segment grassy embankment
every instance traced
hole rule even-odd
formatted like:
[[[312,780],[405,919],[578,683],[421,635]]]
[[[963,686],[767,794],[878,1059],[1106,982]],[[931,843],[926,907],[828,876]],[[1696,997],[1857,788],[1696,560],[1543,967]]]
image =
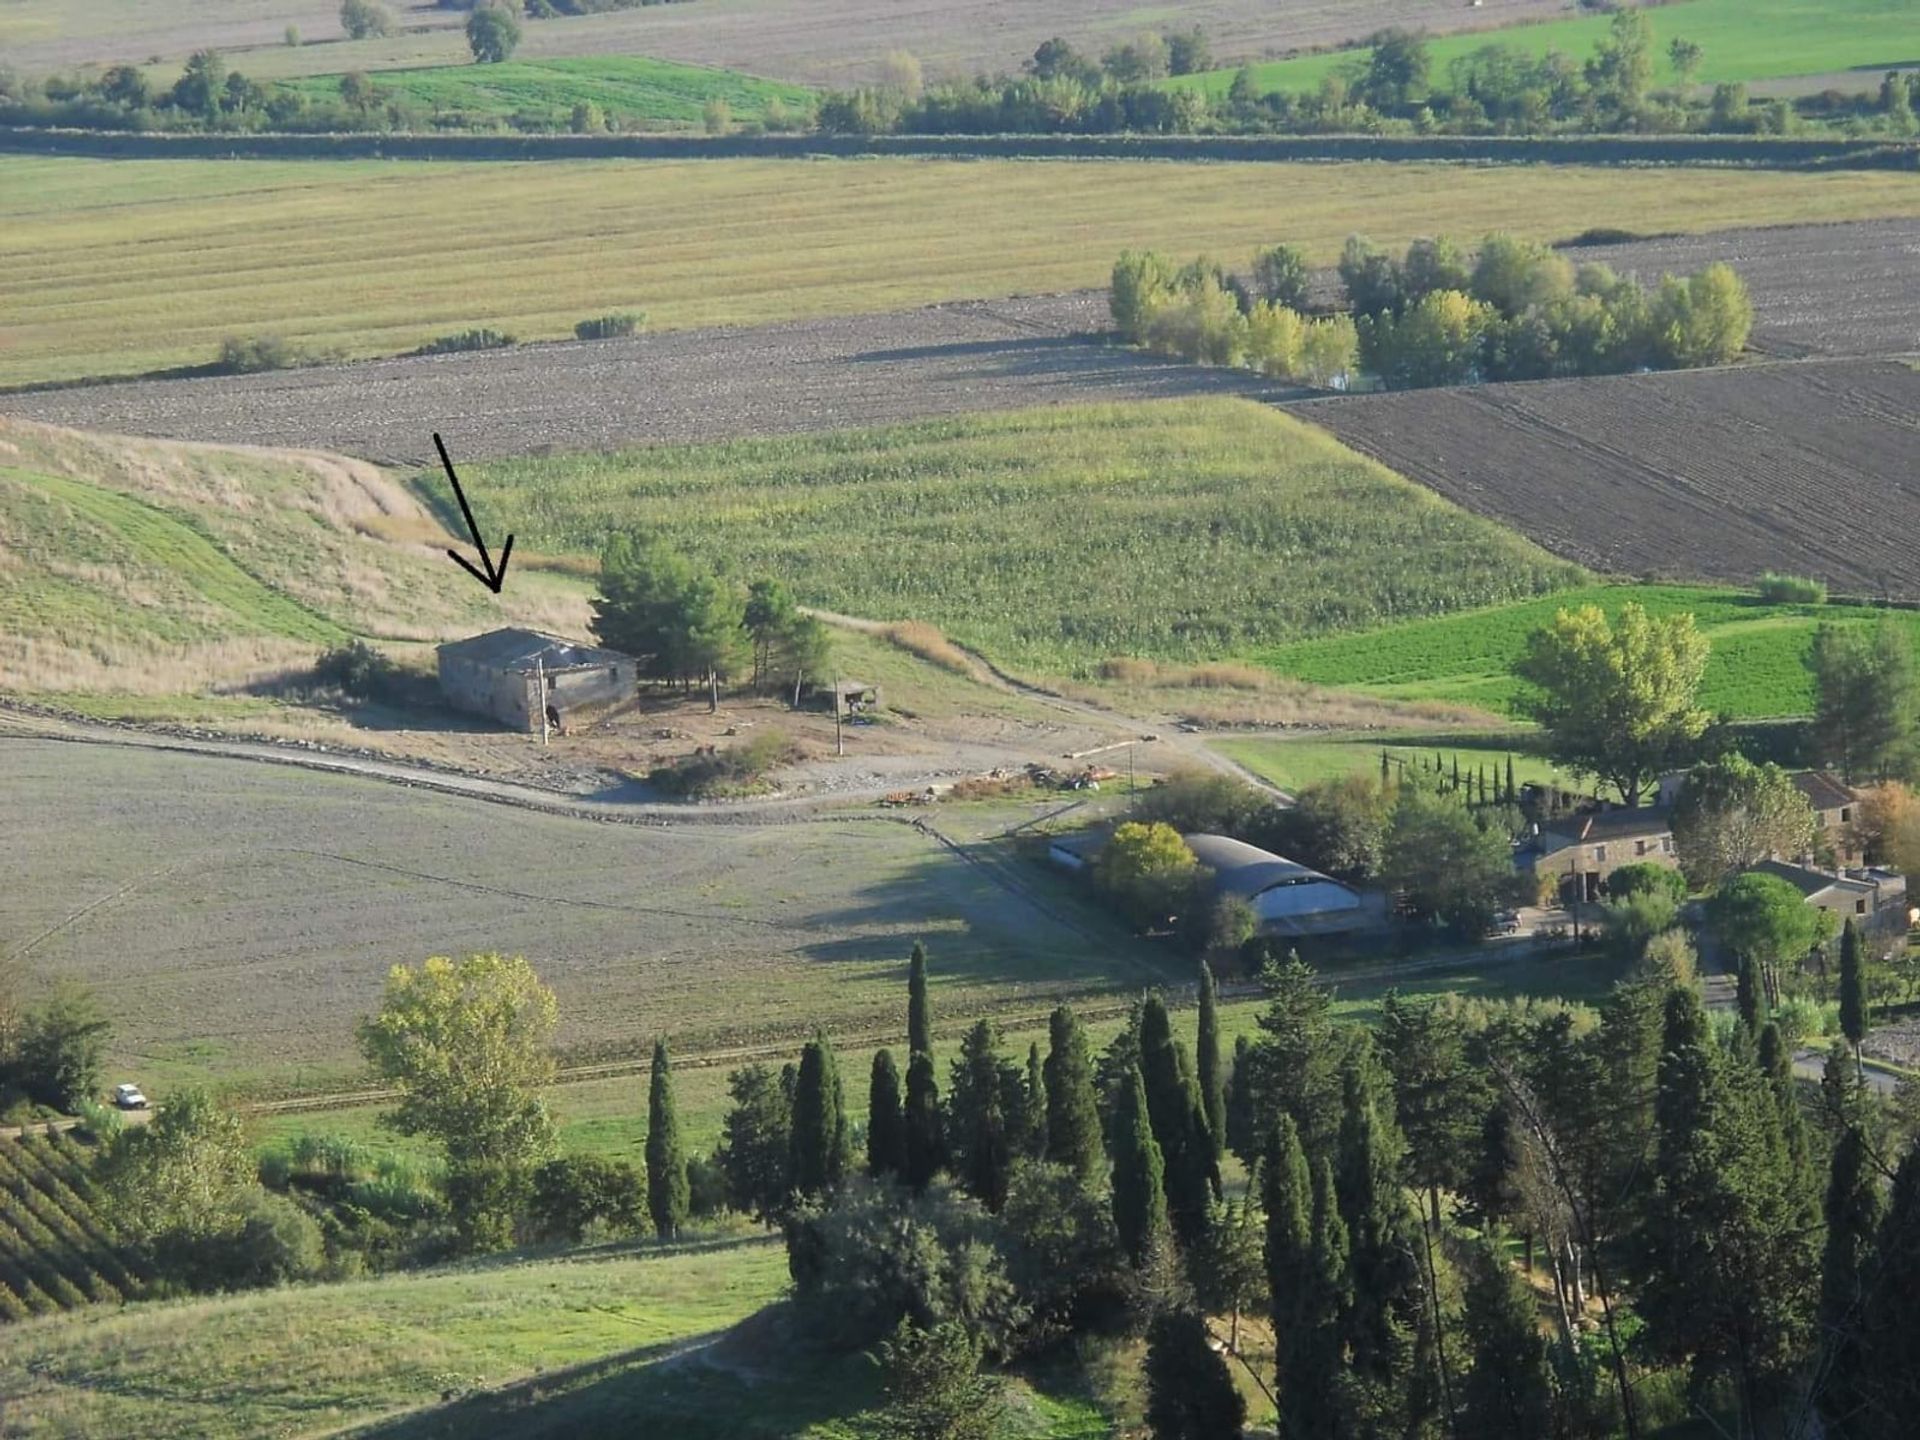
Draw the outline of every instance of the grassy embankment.
[[[1701,85],[1748,82],[1840,71],[1857,71],[1848,88],[1874,90],[1884,68],[1915,61],[1914,12],[1907,0],[1686,0],[1647,9],[1654,37],[1653,83],[1656,88],[1677,84],[1667,46],[1680,37],[1700,45],[1704,54],[1694,83]],[[1608,15],[1591,15],[1436,37],[1429,41],[1435,84],[1444,84],[1449,63],[1490,44],[1503,44],[1536,58],[1554,50],[1577,62],[1588,58],[1609,29]],[[1369,47],[1359,47],[1251,65],[1257,91],[1311,91],[1337,69],[1367,62]],[[1225,68],[1165,82],[1170,87],[1192,87],[1224,98],[1239,69]]]
[[[494,463],[473,467],[503,525],[543,552],[589,552],[620,527],[647,528],[702,563],[786,577],[804,602],[873,618],[926,620],[1019,671],[1084,676],[1109,656],[1206,660],[1297,637],[1536,595],[1580,582],[1584,572],[1406,482],[1307,426],[1249,401],[1208,400],[1026,411],[821,435]]]
[[[1271,165],[884,160],[808,164],[782,161],[479,163],[383,162],[116,161],[6,156],[0,175],[0,386],[208,363],[226,335],[275,333],[301,345],[359,355],[402,353],[438,335],[484,324],[529,339],[567,336],[582,317],[641,307],[656,327],[760,322],[1102,285],[1119,250],[1142,245],[1237,260],[1259,245],[1289,239],[1325,263],[1356,230],[1392,245],[1426,233],[1478,234],[1495,228],[1560,239],[1599,223],[1665,230],[1920,214],[1920,189],[1898,174],[1367,164]]]
[[[372,77],[377,89],[414,106],[438,112],[456,112],[469,122],[484,123],[534,115],[564,126],[575,104],[593,104],[609,119],[636,127],[683,128],[701,123],[706,103],[720,100],[740,119],[758,118],[775,101],[791,114],[809,111],[815,97],[807,88],[736,72],[636,56],[597,56],[576,58],[515,60],[493,65],[450,65],[381,71]],[[340,74],[322,74],[286,83],[317,101],[338,99]]]

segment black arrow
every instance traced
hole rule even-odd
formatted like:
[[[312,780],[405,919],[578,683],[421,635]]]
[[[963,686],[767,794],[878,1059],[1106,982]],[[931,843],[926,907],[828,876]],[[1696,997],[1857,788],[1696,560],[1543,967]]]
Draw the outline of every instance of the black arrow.
[[[501,592],[508,566],[514,538],[510,533],[505,542],[497,570],[492,561],[440,435],[436,432],[432,437],[461,508],[469,533],[479,553],[483,569],[474,565],[456,551],[449,549],[446,554],[497,595]]]

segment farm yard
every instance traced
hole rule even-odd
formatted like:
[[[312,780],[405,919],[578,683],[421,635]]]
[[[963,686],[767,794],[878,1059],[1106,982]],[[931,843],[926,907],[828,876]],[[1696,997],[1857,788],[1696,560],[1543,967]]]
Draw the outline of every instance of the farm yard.
[[[1920,371],[1898,361],[1805,362],[1688,373],[1652,374],[1376,395],[1291,405],[1290,413],[1324,427],[1346,443],[1477,513],[1513,526],[1550,551],[1609,575],[1748,581],[1767,570],[1809,574],[1850,595],[1920,599],[1920,555],[1909,539],[1920,525],[1920,496],[1912,487],[1914,450],[1920,431]]]
[[[1207,370],[1095,341],[1108,322],[1104,291],[1061,296],[964,302],[880,315],[823,318],[753,328],[670,331],[631,339],[546,344],[472,353],[361,362],[252,376],[133,382],[33,392],[0,399],[5,410],[58,424],[139,434],[258,444],[318,445],[393,465],[431,462],[430,434],[439,429],[462,457],[495,457],[783,434],[1053,403],[1150,399],[1193,394],[1281,395],[1289,392],[1246,372]]]
[[[1094,341],[1111,326],[1104,289],[1008,300],[959,302],[883,314],[823,318],[778,325],[669,331],[633,339],[394,359],[241,377],[212,377],[53,389],[0,398],[0,409],[51,423],[145,435],[289,446],[316,445],[393,465],[431,459],[429,434],[446,427],[463,455],[501,456],[791,433],[1026,405],[1222,393],[1286,399],[1288,390],[1246,372],[1191,366]],[[1752,345],[1766,354],[1895,355],[1920,350],[1920,219],[1723,231],[1569,249],[1576,263],[1605,263],[1649,281],[1726,259],[1747,279],[1757,315]],[[1315,272],[1316,298],[1332,299],[1338,280],[1327,270]]]
[[[1257,654],[1256,659],[1284,675],[1330,687],[1351,687],[1402,701],[1442,700],[1499,713],[1510,709],[1521,687],[1512,672],[1532,631],[1550,622],[1557,610],[1595,603],[1611,614],[1631,600],[1656,616],[1690,612],[1713,646],[1699,699],[1708,710],[1744,719],[1805,715],[1812,709],[1814,688],[1803,660],[1818,622],[1868,623],[1884,612],[1867,606],[1767,604],[1748,593],[1691,587],[1616,583],[1567,591],[1547,598],[1360,633],[1282,645]],[[1897,612],[1920,641],[1920,613]]]
[[[562,1049],[578,1060],[631,1055],[665,1031],[686,1051],[801,1037],[816,1024],[853,1031],[893,1023],[911,942],[922,937],[941,958],[941,1003],[968,1013],[1006,1007],[1040,1013],[1064,996],[1120,996],[1159,974],[1117,925],[1089,910],[1069,924],[898,819],[661,827],[613,825],[527,812],[366,780],[214,758],[25,738],[3,738],[10,823],[0,835],[0,862],[10,875],[9,950],[15,959],[95,985],[116,1026],[110,1063],[162,1083],[207,1078],[293,1092],[337,1089],[357,1075],[351,1027],[375,1006],[390,965],[484,949],[526,954],[559,995]]]
[[[1643,232],[1920,215],[1920,188],[1902,173],[1437,165],[878,160],[810,162],[777,160],[595,161],[542,163],[151,161],[0,157],[0,387],[208,365],[229,337],[277,336],[295,347],[350,357],[404,353],[443,335],[486,325],[529,341],[571,336],[578,321],[613,311],[644,310],[657,330],[772,322],[1101,286],[1123,247],[1207,252],[1242,265],[1257,247],[1285,239],[1327,265],[1356,230],[1386,245],[1437,232],[1475,237],[1494,229],[1562,241],[1611,216]]]

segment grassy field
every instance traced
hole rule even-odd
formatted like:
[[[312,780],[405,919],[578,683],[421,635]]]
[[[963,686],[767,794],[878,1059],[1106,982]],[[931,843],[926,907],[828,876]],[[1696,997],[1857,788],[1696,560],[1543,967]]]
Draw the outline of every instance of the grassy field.
[[[872,618],[928,620],[1009,665],[1050,674],[1084,673],[1105,656],[1213,658],[1291,637],[1539,594],[1577,581],[1584,573],[1446,504],[1285,416],[1248,401],[1210,400],[1028,411],[813,436],[494,463],[473,468],[501,524],[544,552],[591,551],[619,527],[648,528],[702,562],[785,577],[804,602]]]
[[[1680,37],[1700,45],[1704,54],[1694,83],[1709,85],[1850,70],[1859,72],[1853,88],[1874,89],[1884,68],[1920,59],[1911,0],[1684,0],[1647,8],[1654,39],[1653,83],[1656,88],[1676,85],[1667,46]],[[1595,14],[1480,32],[1437,37],[1430,42],[1434,84],[1445,84],[1448,63],[1491,43],[1503,44],[1535,57],[1554,50],[1579,62],[1591,55],[1611,23],[1607,15]],[[1370,51],[1364,46],[1251,66],[1258,91],[1316,89],[1327,75],[1356,62],[1364,64]],[[1171,87],[1189,87],[1224,97],[1238,69],[1224,69],[1165,82]]]
[[[486,324],[528,339],[569,335],[577,320],[619,309],[645,308],[656,327],[758,322],[1105,284],[1114,256],[1128,245],[1211,252],[1235,263],[1259,245],[1289,239],[1327,263],[1355,230],[1386,244],[1440,231],[1472,236],[1494,228],[1562,239],[1598,223],[1664,230],[1920,214],[1920,190],[1901,174],[1378,165],[1221,165],[1142,162],[746,161],[537,163],[122,161],[6,156],[0,175],[0,386],[208,362],[226,335],[266,333],[355,355],[399,353],[448,332]]]
[[[577,627],[586,619],[581,583],[526,568],[504,602],[489,597],[444,560],[441,528],[403,488],[369,465],[318,454],[236,450],[85,435],[0,419],[0,573],[0,687],[50,692],[174,693],[300,661],[351,633],[415,640],[445,637],[506,613],[528,622]]]
[[[1813,702],[1812,682],[1802,660],[1818,622],[1866,623],[1881,612],[1861,607],[1770,605],[1737,591],[1668,585],[1599,586],[1485,611],[1396,626],[1370,633],[1299,642],[1261,651],[1259,661],[1284,674],[1329,686],[1352,687],[1390,698],[1447,700],[1497,711],[1509,708],[1521,688],[1510,672],[1532,631],[1551,621],[1557,609],[1595,602],[1613,613],[1629,599],[1656,614],[1692,612],[1714,646],[1700,695],[1704,706],[1742,719],[1807,714]],[[1920,640],[1920,614],[1898,612]]]
[[[757,119],[776,100],[791,113],[810,110],[814,94],[806,88],[734,72],[634,56],[509,61],[491,65],[456,65],[380,71],[376,88],[424,109],[458,113],[476,121],[504,120],[519,114],[553,119],[564,125],[574,104],[596,105],[608,119],[680,127],[699,124],[708,101],[723,101],[737,119]],[[340,74],[324,74],[289,83],[313,99],[338,99]]]
[[[1493,743],[1457,744],[1443,735],[1430,737],[1367,736],[1334,740],[1234,739],[1213,742],[1213,747],[1268,781],[1285,789],[1356,773],[1378,775],[1383,750],[1391,766],[1414,773],[1434,763],[1436,755],[1447,774],[1456,759],[1463,775],[1472,775],[1485,766],[1490,786],[1497,777],[1503,781],[1510,758],[1516,783],[1570,783],[1569,778],[1541,756]]]
[[[399,1422],[406,1414],[482,1388],[497,1388],[538,1374],[552,1387],[646,1370],[686,1340],[731,1326],[776,1298],[787,1287],[786,1254],[777,1240],[750,1239],[692,1245],[675,1250],[618,1249],[547,1261],[502,1261],[330,1285],[94,1311],[0,1327],[0,1397],[9,1436],[138,1435],[152,1439],[332,1433],[346,1426]]]

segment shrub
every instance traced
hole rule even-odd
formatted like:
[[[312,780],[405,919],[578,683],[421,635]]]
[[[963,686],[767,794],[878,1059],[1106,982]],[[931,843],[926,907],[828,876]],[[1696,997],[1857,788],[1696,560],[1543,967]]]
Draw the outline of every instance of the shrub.
[[[704,132],[711,136],[723,136],[729,134],[734,126],[731,109],[724,97],[715,96],[708,99],[703,105],[702,118]]]
[[[365,642],[355,639],[344,645],[327,650],[316,660],[311,673],[312,683],[321,688],[337,690],[355,700],[403,699],[404,672],[395,662]]]
[[[728,1207],[727,1173],[714,1155],[694,1155],[689,1158],[687,1168],[689,1187],[689,1212],[693,1217],[702,1218],[717,1215]]]
[[[326,363],[330,356],[298,347],[275,335],[228,337],[222,341],[218,357],[213,366],[214,372],[225,374],[252,374]]]
[[[578,322],[573,329],[577,339],[587,341],[631,337],[640,331],[646,322],[646,312],[615,312]]]
[[[685,799],[715,799],[736,797],[763,789],[769,772],[799,759],[802,752],[796,742],[784,732],[769,730],[730,748],[692,756],[669,765],[658,767],[649,773],[647,782],[669,797]]]
[[[537,1239],[579,1242],[593,1224],[602,1224],[624,1234],[640,1227],[642,1183],[631,1164],[594,1155],[570,1155],[544,1163],[534,1174],[529,1220]]]
[[[386,7],[371,0],[343,0],[339,12],[340,23],[347,36],[353,39],[378,38],[392,34],[395,19]]]
[[[1612,898],[1623,899],[1638,894],[1663,895],[1676,905],[1684,901],[1688,892],[1687,879],[1677,870],[1651,862],[1640,862],[1618,867],[1607,880],[1607,891]]]
[[[1760,577],[1756,588],[1760,599],[1773,603],[1792,603],[1816,605],[1825,603],[1828,597],[1828,590],[1825,583],[1814,578],[1767,572]]]
[[[420,356],[478,351],[510,347],[518,343],[513,335],[488,328],[481,327],[439,337],[409,353]]]

